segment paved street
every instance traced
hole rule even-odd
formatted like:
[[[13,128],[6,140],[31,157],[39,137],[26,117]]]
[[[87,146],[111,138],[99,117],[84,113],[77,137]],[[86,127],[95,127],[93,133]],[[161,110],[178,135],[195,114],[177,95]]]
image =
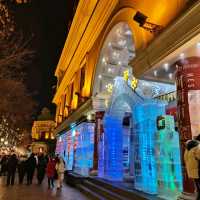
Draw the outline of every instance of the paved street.
[[[5,184],[5,178],[0,177],[0,200],[89,200],[77,190],[66,185],[60,190],[58,192],[56,189],[50,190],[47,189],[47,180],[45,179],[42,185],[43,186],[40,186],[35,183],[34,184],[30,186],[24,185],[19,185],[17,184],[13,186],[6,187]]]

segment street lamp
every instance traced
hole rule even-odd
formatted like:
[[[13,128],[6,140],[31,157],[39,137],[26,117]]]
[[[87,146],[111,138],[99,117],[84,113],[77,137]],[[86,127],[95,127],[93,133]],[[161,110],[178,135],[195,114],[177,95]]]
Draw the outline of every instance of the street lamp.
[[[4,138],[1,138],[1,142],[4,142]]]

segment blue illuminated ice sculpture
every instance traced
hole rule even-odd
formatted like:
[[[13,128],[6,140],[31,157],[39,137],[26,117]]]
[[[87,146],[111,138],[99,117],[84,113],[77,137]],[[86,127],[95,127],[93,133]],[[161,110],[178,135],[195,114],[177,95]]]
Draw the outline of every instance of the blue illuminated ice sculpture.
[[[105,178],[112,181],[121,181],[123,178],[123,157],[122,147],[123,137],[121,133],[122,133],[122,125],[121,120],[120,122],[118,118],[115,118],[111,116],[105,116],[104,119],[105,120],[104,127],[106,131],[105,138],[105,162],[104,160],[105,166]]]
[[[158,130],[156,136],[156,150],[155,148],[156,153],[157,169],[158,192],[159,196],[166,199],[177,199],[178,195],[182,192],[183,188],[182,187],[182,175],[181,162],[180,153],[179,136],[178,132],[175,131],[175,127],[174,120],[173,116],[167,115],[162,115],[164,116],[159,116],[157,120],[157,124]]]
[[[94,123],[90,123],[84,122],[75,127],[76,133],[75,139],[76,147],[74,154],[74,166],[73,168],[74,172],[75,172],[84,176],[88,176],[90,170],[93,166],[94,146]]]
[[[74,158],[74,134],[75,130],[73,129],[69,131],[68,130],[66,137],[67,140],[66,145],[66,156],[65,154],[66,160],[65,158],[66,166],[66,170],[72,170],[73,166]]]
[[[124,78],[117,77],[115,81],[114,88],[109,108],[106,113],[104,117],[104,136],[103,141],[100,145],[104,145],[104,149],[99,148],[99,152],[101,156],[99,158],[99,168],[100,176],[112,181],[122,181],[124,177],[123,170],[123,130],[122,123],[125,113],[127,109],[132,112],[133,135],[134,135],[132,146],[130,148],[134,149],[133,153],[132,162],[134,162],[134,170],[134,184],[136,189],[152,194],[157,194],[157,189],[156,162],[154,150],[155,146],[156,122],[157,116],[165,114],[165,104],[159,101],[144,97],[140,88],[137,89],[137,91],[133,91],[127,83],[122,79]]]
[[[134,185],[136,189],[152,194],[157,194],[157,188],[156,163],[154,151],[155,144],[156,122],[157,116],[164,113],[165,109],[164,104],[157,102],[150,102],[148,103],[138,104],[134,106],[133,113],[133,119],[134,127],[133,132],[134,138],[133,136],[134,159],[133,158],[134,166]]]

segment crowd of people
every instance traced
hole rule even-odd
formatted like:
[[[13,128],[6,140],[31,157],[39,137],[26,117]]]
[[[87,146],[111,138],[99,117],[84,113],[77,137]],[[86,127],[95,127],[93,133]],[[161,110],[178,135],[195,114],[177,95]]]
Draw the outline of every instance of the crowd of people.
[[[1,168],[0,173],[1,176],[7,176],[7,186],[12,185],[14,185],[15,181],[16,172],[18,172],[18,177],[19,184],[23,184],[24,182],[25,176],[26,178],[26,183],[27,185],[31,185],[33,181],[33,180],[35,173],[37,177],[37,181],[39,185],[43,182],[45,175],[45,173],[48,179],[48,187],[49,189],[54,187],[54,180],[57,180],[57,189],[61,189],[64,178],[65,165],[64,161],[61,157],[57,156],[45,156],[42,154],[36,155],[32,153],[29,157],[22,155],[18,157],[14,152],[13,154],[9,156],[5,155],[1,157],[0,164]]]

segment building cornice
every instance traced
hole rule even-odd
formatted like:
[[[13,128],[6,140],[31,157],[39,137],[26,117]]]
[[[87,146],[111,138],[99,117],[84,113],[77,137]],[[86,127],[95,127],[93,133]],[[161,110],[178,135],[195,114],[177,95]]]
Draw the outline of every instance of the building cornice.
[[[59,70],[64,71],[66,70],[66,68],[69,64],[69,63],[73,56],[87,27],[88,23],[89,22],[94,10],[96,6],[98,1],[96,0],[88,0],[86,4],[84,0],[80,0],[71,26],[70,29],[69,33],[66,40],[61,56],[55,72],[55,75],[58,76],[59,72]]]
[[[70,125],[73,123],[77,123],[78,121],[82,116],[88,114],[86,113],[92,109],[92,99],[89,99],[75,111],[64,121],[53,131],[54,133],[54,135],[56,135],[60,133],[65,130],[69,129]]]
[[[139,78],[142,75],[147,71],[164,59],[165,57],[169,55],[197,35],[200,34],[200,25],[199,21],[200,17],[200,2],[198,1],[194,6],[189,9],[184,13],[168,27],[164,30],[165,31],[158,36],[157,36],[147,48],[139,52],[138,51],[137,57],[130,63],[133,67],[134,75]]]
[[[87,2],[86,6],[81,0],[77,9],[77,13],[72,24],[69,35],[66,41],[59,63],[56,72],[56,74],[60,68],[65,74],[57,90],[52,103],[57,103],[60,96],[70,81],[73,75],[77,70],[81,61],[85,55],[90,49],[93,45],[106,24],[107,20],[118,4],[118,0],[107,0],[97,1],[91,0],[89,7]],[[88,13],[85,15],[80,13]],[[93,3],[96,2],[96,4]]]

